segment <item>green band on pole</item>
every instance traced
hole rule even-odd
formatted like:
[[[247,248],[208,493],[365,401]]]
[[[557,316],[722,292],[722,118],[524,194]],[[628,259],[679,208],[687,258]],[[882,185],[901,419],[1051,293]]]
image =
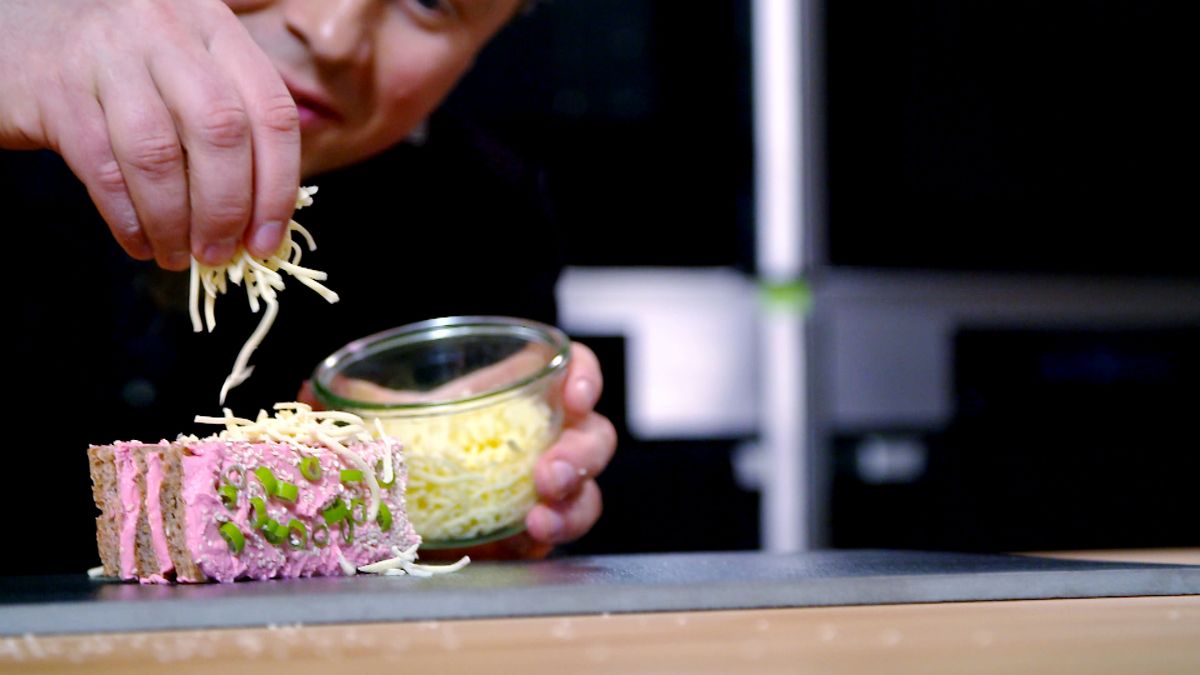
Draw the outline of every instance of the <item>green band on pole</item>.
[[[783,282],[761,282],[759,287],[761,301],[766,308],[774,310],[807,311],[811,303],[811,291],[809,285],[804,281],[798,280]]]

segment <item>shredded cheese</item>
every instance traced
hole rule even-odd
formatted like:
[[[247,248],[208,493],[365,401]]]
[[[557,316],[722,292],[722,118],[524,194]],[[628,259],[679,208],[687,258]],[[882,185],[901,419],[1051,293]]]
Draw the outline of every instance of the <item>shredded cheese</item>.
[[[263,340],[274,322],[279,310],[277,294],[285,288],[282,271],[313,290],[330,303],[336,303],[339,299],[337,294],[320,283],[328,278],[326,273],[300,265],[303,249],[291,236],[298,232],[306,241],[309,251],[314,251],[316,246],[311,234],[292,219],[279,249],[269,258],[258,260],[243,248],[231,262],[224,265],[210,267],[193,258],[191,262],[189,296],[189,310],[194,332],[200,332],[206,327],[210,333],[216,326],[215,303],[217,296],[227,292],[229,283],[240,286],[244,284],[251,311],[257,314],[262,303],[266,308],[260,323],[239,352],[231,372],[224,382],[219,395],[222,405],[229,391],[249,378],[254,368],[248,365],[250,356]],[[301,187],[296,202],[296,210],[312,204],[312,195],[317,192],[317,187]],[[204,291],[203,310],[205,319],[201,322],[200,289]]]
[[[405,550],[401,550],[393,545],[392,550],[395,557],[358,567],[359,572],[391,576],[407,574],[411,576],[424,577],[454,572],[460,570],[470,563],[470,556],[464,556],[454,563],[446,565],[429,565],[416,563],[418,544],[414,544]]]
[[[531,472],[538,457],[554,440],[553,413],[545,401],[535,396],[521,396],[473,410],[444,415],[415,418],[395,417],[376,418],[388,435],[401,440],[405,446],[409,477],[407,494],[408,516],[418,534],[428,541],[444,542],[475,538],[493,533],[520,522],[537,501]]]
[[[346,559],[342,553],[338,550],[337,554],[339,566],[345,576],[354,576],[356,572],[355,566]]]
[[[373,468],[369,466],[362,456],[347,445],[356,441],[364,443],[384,438],[383,433],[375,437],[362,419],[352,413],[337,411],[315,411],[307,404],[296,402],[274,404],[275,415],[270,415],[263,409],[255,420],[235,417],[230,409],[225,408],[223,417],[195,416],[195,423],[224,425],[225,429],[216,435],[218,439],[252,442],[273,442],[326,447],[338,454],[344,461],[363,472],[371,494],[371,500],[367,516],[372,521],[377,517],[381,498],[381,489]],[[390,451],[384,455],[386,469],[391,467]],[[391,481],[385,475],[385,482]]]

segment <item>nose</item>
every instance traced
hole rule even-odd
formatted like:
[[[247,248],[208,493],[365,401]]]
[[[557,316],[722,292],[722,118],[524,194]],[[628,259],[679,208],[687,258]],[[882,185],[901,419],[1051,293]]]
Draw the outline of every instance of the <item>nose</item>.
[[[287,0],[285,8],[285,20],[289,30],[305,43],[318,60],[334,63],[354,62],[364,60],[369,56],[371,48],[369,27],[374,21],[374,13],[383,5],[377,0]]]

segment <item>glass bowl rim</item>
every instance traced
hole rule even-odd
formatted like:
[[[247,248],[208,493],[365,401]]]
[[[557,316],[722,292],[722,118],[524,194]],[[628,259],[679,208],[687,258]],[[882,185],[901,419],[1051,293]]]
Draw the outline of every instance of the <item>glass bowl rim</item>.
[[[502,316],[466,315],[443,317],[403,325],[360,338],[350,342],[323,359],[312,373],[312,387],[318,401],[324,405],[344,409],[382,411],[434,411],[497,398],[521,389],[564,370],[569,363],[571,342],[561,330],[553,326],[530,320]],[[538,370],[503,386],[460,398],[415,403],[378,403],[345,398],[333,393],[322,381],[323,377],[333,372],[338,365],[365,351],[382,351],[407,341],[418,343],[436,341],[438,331],[473,328],[500,329],[502,333],[525,338],[531,332],[539,337],[541,341],[555,350],[554,355]]]
[[[473,547],[496,542],[522,533],[527,529],[523,519],[512,524],[489,533],[479,535],[469,538],[457,540],[427,540],[423,538],[419,548],[427,550],[449,550]]]

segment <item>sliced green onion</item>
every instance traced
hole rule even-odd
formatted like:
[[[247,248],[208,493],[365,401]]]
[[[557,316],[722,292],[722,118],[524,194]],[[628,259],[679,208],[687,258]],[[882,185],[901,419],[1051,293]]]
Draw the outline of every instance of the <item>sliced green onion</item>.
[[[275,526],[273,534],[276,541],[272,543],[282,544],[281,545],[288,541],[289,537],[290,529],[287,524],[280,523]]]
[[[283,543],[287,538],[289,531],[288,526],[280,523],[273,519],[269,519],[262,527],[262,531],[264,536],[269,543],[277,545]]]
[[[255,516],[252,527],[256,529],[260,528],[267,522],[268,518],[265,502],[261,497],[254,497],[250,499]]]
[[[391,488],[395,482],[395,474],[394,470],[392,480],[386,482],[381,478],[383,471],[383,460],[381,459],[376,461],[375,467],[377,475],[377,480],[380,487],[385,489]]]
[[[292,483],[282,481],[278,483],[277,488],[276,496],[281,499],[291,502],[295,502],[298,495],[298,487]]]
[[[329,527],[324,523],[319,523],[314,526],[312,534],[312,542],[319,548],[323,548],[327,546],[329,542]]]
[[[300,469],[303,476],[312,483],[321,479],[323,472],[318,458],[313,456],[307,456],[302,459],[300,463]]]
[[[354,530],[355,528],[353,520],[342,520],[339,524],[339,531],[345,543],[350,545],[354,540]]]
[[[322,511],[322,515],[327,525],[333,525],[345,519],[350,513],[349,509],[340,498],[337,498],[330,507]]]
[[[361,482],[365,476],[361,470],[353,469],[344,469],[340,471],[340,480],[343,482]]]
[[[224,478],[227,482],[240,489],[244,489],[246,480],[245,469],[242,465],[233,465],[225,470]]]
[[[240,553],[243,549],[245,542],[244,536],[236,524],[229,522],[225,522],[219,528],[220,534],[227,543],[231,551],[236,555]]]
[[[267,495],[271,496],[276,494],[278,481],[269,467],[261,466],[255,469],[255,474],[261,483]]]
[[[382,531],[386,532],[391,530],[393,522],[392,516],[388,507],[383,501],[380,501],[379,506],[379,512],[376,519]]]
[[[294,548],[301,549],[307,546],[308,537],[306,525],[300,519],[292,518],[287,525],[287,529],[289,534],[288,539],[289,544]]]
[[[365,524],[367,520],[367,510],[366,505],[362,499],[356,499],[351,500],[350,509],[351,519],[357,524]]]
[[[238,496],[238,488],[231,484],[225,483],[218,488],[218,493],[224,506],[229,510],[235,510]]]

